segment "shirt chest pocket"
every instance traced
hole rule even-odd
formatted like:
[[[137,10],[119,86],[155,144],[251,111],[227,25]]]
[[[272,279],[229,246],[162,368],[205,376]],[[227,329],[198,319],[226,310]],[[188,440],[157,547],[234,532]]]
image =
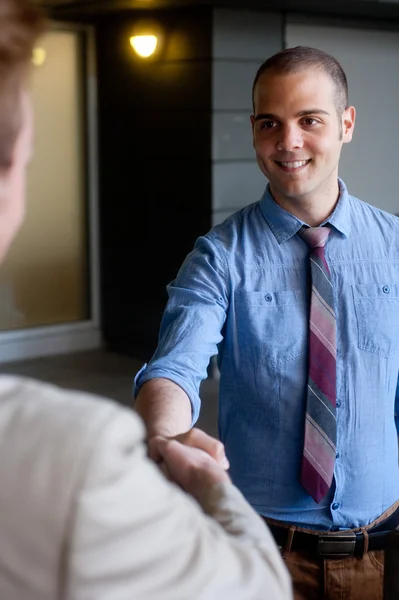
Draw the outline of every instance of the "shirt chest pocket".
[[[274,291],[270,288],[264,291],[240,291],[235,294],[236,323],[238,339],[238,343],[244,345],[246,354],[251,354],[255,362],[259,360],[276,365],[293,360],[302,354],[306,352],[308,321],[306,303],[301,290]]]
[[[387,357],[391,356],[399,350],[399,284],[382,283],[380,284],[363,284],[353,285],[352,289],[358,330],[358,348]]]

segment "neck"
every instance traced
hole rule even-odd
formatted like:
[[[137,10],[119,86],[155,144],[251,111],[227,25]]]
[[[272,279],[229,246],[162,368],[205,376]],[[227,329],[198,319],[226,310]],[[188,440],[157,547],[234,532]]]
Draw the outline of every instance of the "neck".
[[[270,185],[270,190],[273,198],[281,207],[312,227],[318,226],[327,219],[334,209],[338,201],[340,192],[337,178],[335,184],[321,192],[313,193],[308,195],[295,197],[289,197],[276,190]]]

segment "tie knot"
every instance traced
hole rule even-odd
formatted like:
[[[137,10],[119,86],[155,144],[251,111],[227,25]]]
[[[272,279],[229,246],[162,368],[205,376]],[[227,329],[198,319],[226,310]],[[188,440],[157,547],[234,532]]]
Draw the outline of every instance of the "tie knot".
[[[323,248],[325,246],[326,242],[331,230],[328,226],[318,227],[307,227],[303,226],[299,232],[299,233],[306,243],[312,249],[319,247]]]

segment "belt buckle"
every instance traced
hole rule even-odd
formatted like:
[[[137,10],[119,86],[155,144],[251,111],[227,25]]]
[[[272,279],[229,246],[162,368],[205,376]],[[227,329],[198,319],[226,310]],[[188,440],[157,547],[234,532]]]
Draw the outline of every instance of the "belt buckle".
[[[336,533],[328,535],[318,535],[318,544],[317,551],[318,555],[324,558],[337,559],[345,558],[354,555],[356,540],[356,535],[354,531],[349,532],[348,531],[340,533]]]

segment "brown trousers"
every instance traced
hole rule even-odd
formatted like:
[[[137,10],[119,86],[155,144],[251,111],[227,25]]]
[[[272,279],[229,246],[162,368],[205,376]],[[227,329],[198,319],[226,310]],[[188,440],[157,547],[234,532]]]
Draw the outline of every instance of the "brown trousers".
[[[384,551],[369,551],[362,557],[350,557],[343,559],[316,559],[304,553],[293,552],[285,559],[293,581],[295,600],[383,600],[383,595]]]
[[[295,600],[383,600],[384,551],[367,551],[367,531],[389,517],[399,506],[399,500],[376,520],[367,526],[353,531],[363,531],[365,539],[365,551],[362,557],[349,557],[342,559],[325,559],[306,552],[291,551],[292,542],[295,536],[295,531],[310,531],[293,526],[289,526],[292,534],[288,536],[289,540],[282,552],[293,581],[294,593]],[[268,522],[281,525],[279,522],[267,519]]]

